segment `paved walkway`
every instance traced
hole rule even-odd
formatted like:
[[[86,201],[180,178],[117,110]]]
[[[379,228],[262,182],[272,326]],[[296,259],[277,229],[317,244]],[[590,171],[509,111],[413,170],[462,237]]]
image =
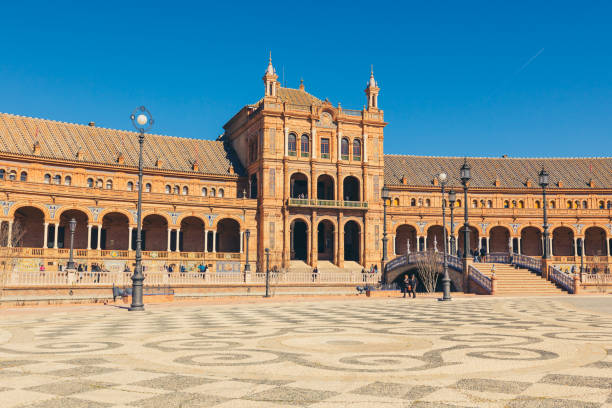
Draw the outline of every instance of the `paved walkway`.
[[[285,407],[289,406],[332,407],[612,407],[612,296],[602,297],[461,298],[443,304],[432,299],[413,300],[376,298],[353,300],[269,300],[253,303],[202,303],[149,305],[146,312],[136,313],[112,306],[74,306],[0,311],[0,407],[55,408],[102,407]]]

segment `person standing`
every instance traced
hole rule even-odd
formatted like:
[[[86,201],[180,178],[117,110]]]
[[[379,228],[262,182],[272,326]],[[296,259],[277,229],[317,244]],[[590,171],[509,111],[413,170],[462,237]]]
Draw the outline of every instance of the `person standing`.
[[[401,289],[403,294],[403,298],[406,298],[406,296],[410,289],[410,280],[408,274],[405,274],[403,279]]]
[[[416,289],[418,282],[414,274],[413,274],[410,279],[409,282],[410,286],[408,287],[410,288],[409,295],[412,294],[412,298],[416,298]]]

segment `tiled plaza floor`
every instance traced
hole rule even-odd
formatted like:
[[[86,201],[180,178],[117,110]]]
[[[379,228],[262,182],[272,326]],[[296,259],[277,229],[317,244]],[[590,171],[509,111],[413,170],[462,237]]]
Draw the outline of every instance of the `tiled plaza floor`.
[[[0,312],[0,408],[156,407],[319,407],[612,407],[612,296],[581,298],[558,297],[540,298],[462,298],[444,303],[429,299],[385,299],[286,301],[275,299],[267,303],[150,305],[145,312],[137,313],[111,306],[86,306]]]

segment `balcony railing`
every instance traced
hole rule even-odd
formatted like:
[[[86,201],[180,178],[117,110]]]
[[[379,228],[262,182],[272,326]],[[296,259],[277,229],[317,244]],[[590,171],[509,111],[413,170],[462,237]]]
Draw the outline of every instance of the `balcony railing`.
[[[341,208],[345,208],[368,209],[368,203],[360,201],[352,201],[330,200],[308,199],[293,198],[289,198],[287,202],[287,206],[312,207],[326,207]]]

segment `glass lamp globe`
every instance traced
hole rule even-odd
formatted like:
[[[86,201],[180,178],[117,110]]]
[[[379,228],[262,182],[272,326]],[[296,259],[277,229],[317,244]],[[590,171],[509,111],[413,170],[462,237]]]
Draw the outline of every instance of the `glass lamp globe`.
[[[139,114],[136,119],[137,123],[142,126],[144,126],[148,121],[148,117],[144,114]]]
[[[438,175],[439,181],[443,183],[445,182],[447,178],[447,174],[443,172]]]

